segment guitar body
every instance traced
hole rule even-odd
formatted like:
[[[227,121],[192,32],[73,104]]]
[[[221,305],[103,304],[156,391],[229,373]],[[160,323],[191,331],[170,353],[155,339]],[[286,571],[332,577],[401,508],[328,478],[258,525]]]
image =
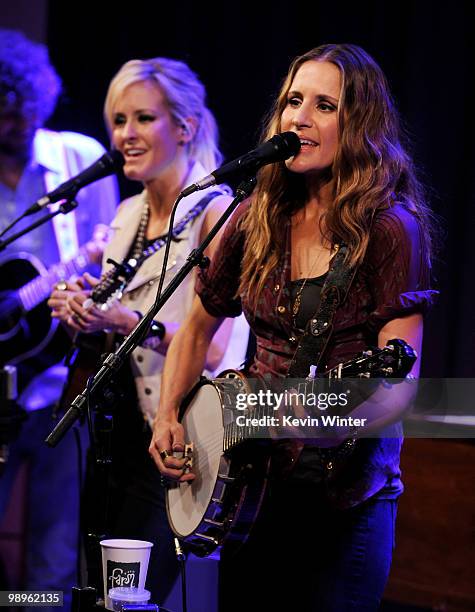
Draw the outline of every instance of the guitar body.
[[[78,334],[75,339],[71,352],[67,359],[68,371],[68,376],[63,388],[63,390],[59,405],[61,409],[67,410],[76,397],[84,390],[87,385],[88,379],[92,375],[99,369],[101,362],[101,357],[104,352],[109,352],[112,338],[101,331],[100,333],[91,334]]]
[[[0,362],[15,365],[41,352],[50,341],[59,323],[51,318],[51,312],[45,301],[41,302],[28,312],[24,312],[17,296],[17,291],[35,278],[46,275],[47,270],[37,258],[30,254],[22,252],[4,256],[0,260]]]
[[[57,320],[52,319],[50,309],[47,304],[47,300],[51,293],[54,284],[58,281],[81,275],[93,263],[99,263],[105,246],[109,238],[109,228],[99,223],[94,230],[93,239],[81,247],[73,258],[65,262],[58,262],[47,269],[38,258],[31,254],[24,252],[3,255],[0,260],[0,364],[10,363],[14,365],[23,364],[33,358],[37,363],[31,368],[38,372],[62,359],[66,351],[65,333],[60,331]],[[60,339],[60,344],[52,349],[51,359],[45,349],[57,335]]]

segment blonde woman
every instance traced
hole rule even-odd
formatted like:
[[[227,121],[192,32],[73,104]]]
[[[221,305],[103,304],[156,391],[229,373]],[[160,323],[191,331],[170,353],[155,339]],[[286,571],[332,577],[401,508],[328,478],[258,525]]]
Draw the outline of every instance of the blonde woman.
[[[142,182],[143,192],[123,202],[111,226],[114,235],[103,257],[120,261],[147,255],[121,299],[105,312],[97,308],[85,309],[83,305],[90,292],[54,292],[50,300],[54,314],[72,329],[86,333],[108,330],[126,336],[154,301],[162,265],[164,249],[157,240],[167,232],[172,204],[184,187],[198,180],[220,165],[221,157],[217,145],[217,127],[213,116],[206,105],[204,86],[187,65],[180,61],[164,58],[127,61],[112,80],[105,100],[105,118],[113,144],[125,157],[124,173],[129,179]],[[150,540],[154,543],[147,583],[154,602],[162,603],[173,582],[177,569],[171,534],[166,519],[163,493],[160,478],[147,451],[151,436],[150,427],[158,405],[164,357],[173,338],[191,308],[195,278],[191,274],[164,307],[143,346],[136,349],[120,378],[126,395],[115,411],[112,455],[113,463],[110,494],[108,529],[111,536]],[[177,223],[187,216],[191,218],[171,246],[165,286],[208,232],[232,198],[227,191],[215,187],[182,200],[175,217]],[[246,326],[231,320],[212,342],[203,368],[211,372],[231,364],[237,367],[244,360],[248,336]],[[209,247],[208,255],[212,258],[217,244],[217,237]],[[97,279],[87,276],[91,285],[97,285]],[[105,264],[103,272],[107,273],[111,264]]]

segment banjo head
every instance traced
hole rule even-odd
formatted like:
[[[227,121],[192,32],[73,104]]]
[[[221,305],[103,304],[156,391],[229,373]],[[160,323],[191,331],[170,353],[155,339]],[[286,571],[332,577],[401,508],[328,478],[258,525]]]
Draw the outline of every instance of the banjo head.
[[[167,492],[167,510],[170,526],[178,537],[185,538],[194,532],[202,521],[207,509],[211,502],[220,470],[220,464],[223,457],[223,444],[224,430],[222,405],[219,391],[211,380],[200,386],[187,409],[181,421],[185,431],[187,442],[193,442],[193,468],[196,478],[190,483],[183,483],[169,488]]]

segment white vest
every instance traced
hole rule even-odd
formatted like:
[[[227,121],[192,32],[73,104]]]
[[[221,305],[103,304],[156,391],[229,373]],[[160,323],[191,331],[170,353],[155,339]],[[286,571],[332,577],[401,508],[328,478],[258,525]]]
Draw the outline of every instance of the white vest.
[[[131,356],[131,365],[136,385],[140,407],[146,419],[151,424],[158,408],[162,369],[165,357],[156,351],[137,347]],[[145,198],[145,192],[122,202],[117,215],[110,225],[115,233],[104,254],[104,263],[109,257],[120,263],[128,253],[137,233]],[[143,263],[127,288],[121,301],[128,308],[145,313],[154,302],[163,261],[165,246],[147,259]],[[199,245],[199,238],[206,211],[214,205],[212,201],[201,215],[195,218],[179,236],[179,241],[171,244],[166,275],[163,288],[165,288],[185,262],[190,252]],[[196,269],[184,281],[158,314],[156,320],[182,322],[190,310],[195,295]],[[206,375],[213,375],[224,369],[232,367],[237,368],[244,362],[249,334],[249,329],[243,315],[234,320],[232,334],[225,353],[219,367],[214,373],[205,372]],[[207,191],[197,192],[181,201],[175,217],[175,223],[182,219],[188,211],[200,201],[212,188]],[[202,178],[206,173],[200,164],[195,164],[189,178],[190,184]],[[104,264],[103,270],[110,269],[110,264]]]

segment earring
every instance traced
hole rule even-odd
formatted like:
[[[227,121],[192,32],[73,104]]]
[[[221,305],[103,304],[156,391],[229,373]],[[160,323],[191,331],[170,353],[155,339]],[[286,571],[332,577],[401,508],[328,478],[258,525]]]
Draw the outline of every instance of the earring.
[[[181,127],[181,131],[183,138],[186,138],[188,136],[189,132],[188,126],[185,124],[183,124],[179,127]],[[187,144],[188,143],[184,140],[180,140],[179,143],[179,145],[183,146]]]

